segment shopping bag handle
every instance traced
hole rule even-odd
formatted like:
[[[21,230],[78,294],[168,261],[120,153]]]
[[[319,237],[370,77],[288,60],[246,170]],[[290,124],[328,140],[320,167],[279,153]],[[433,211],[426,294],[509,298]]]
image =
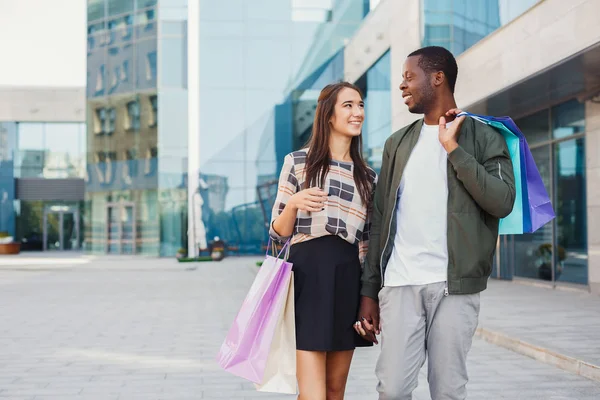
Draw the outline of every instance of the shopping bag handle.
[[[483,116],[475,114],[470,113],[468,112],[464,111],[456,115],[456,117],[464,116],[468,116],[485,124],[488,124],[488,122]]]
[[[269,237],[269,239],[266,254],[265,256],[269,256],[269,250],[272,250],[272,255],[277,258],[279,259],[284,251],[286,251],[286,255],[285,258],[287,261],[287,258],[289,254],[289,247],[291,240],[291,238],[287,240],[285,244],[282,248],[278,255],[276,255],[275,248],[275,244],[271,237]]]

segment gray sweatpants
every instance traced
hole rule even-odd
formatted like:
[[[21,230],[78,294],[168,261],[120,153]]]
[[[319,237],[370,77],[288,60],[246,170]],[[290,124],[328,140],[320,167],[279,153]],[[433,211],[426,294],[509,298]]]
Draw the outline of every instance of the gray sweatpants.
[[[377,388],[380,400],[412,400],[412,393],[418,384],[418,375],[428,355],[428,380],[432,400],[465,400],[467,395],[466,386],[468,379],[466,367],[466,360],[478,322],[480,303],[480,294],[444,296],[445,282],[419,286],[385,287],[380,291],[379,298],[381,321],[381,353],[377,362],[376,373],[379,382]]]

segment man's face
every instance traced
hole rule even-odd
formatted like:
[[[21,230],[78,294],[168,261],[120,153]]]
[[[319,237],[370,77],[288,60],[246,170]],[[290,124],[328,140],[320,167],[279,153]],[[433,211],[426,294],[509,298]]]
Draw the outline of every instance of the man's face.
[[[431,75],[422,70],[418,63],[420,56],[413,56],[407,58],[404,64],[403,80],[399,88],[402,92],[402,96],[406,105],[411,113],[420,114],[426,113],[434,101],[435,93],[431,79]]]

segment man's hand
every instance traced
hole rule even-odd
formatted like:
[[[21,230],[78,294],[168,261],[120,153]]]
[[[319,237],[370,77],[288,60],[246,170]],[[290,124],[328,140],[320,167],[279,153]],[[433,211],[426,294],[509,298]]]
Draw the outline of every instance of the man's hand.
[[[462,116],[454,119],[454,121],[450,127],[446,129],[446,118],[442,115],[439,120],[439,140],[442,145],[448,154],[450,153],[458,147],[458,135],[463,122],[464,122],[465,116]],[[446,114],[447,117],[455,116],[463,111],[459,109],[450,109]]]
[[[376,337],[380,332],[379,306],[377,301],[367,296],[362,296],[357,322],[356,322],[354,327],[358,334],[364,338],[378,345],[378,341]]]

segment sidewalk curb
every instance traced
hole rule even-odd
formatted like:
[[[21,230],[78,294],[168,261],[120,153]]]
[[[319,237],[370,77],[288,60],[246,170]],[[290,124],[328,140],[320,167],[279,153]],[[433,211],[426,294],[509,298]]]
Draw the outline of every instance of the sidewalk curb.
[[[600,382],[600,367],[565,355],[554,352],[548,349],[533,345],[529,343],[480,327],[476,329],[476,336],[488,342],[529,357],[541,362],[551,365],[586,378]]]

